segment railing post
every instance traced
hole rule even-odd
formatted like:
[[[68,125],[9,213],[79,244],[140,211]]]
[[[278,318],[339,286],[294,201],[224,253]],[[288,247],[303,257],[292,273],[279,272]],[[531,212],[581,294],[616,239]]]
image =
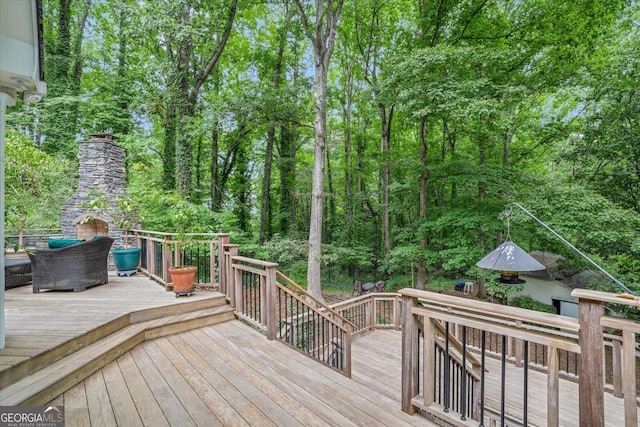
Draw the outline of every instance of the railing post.
[[[242,313],[243,311],[243,293],[242,272],[241,270],[233,266],[234,262],[233,257],[228,257],[231,261],[232,267],[231,271],[234,277],[233,282],[234,285],[231,291],[235,296],[235,310]]]
[[[369,297],[368,310],[367,317],[368,329],[372,330],[375,329],[376,323],[376,304],[374,295]]]
[[[402,376],[401,381],[402,395],[401,408],[403,412],[413,415],[416,411],[412,403],[412,399],[419,393],[419,385],[418,381],[419,369],[419,344],[418,339],[419,329],[417,320],[412,312],[412,308],[417,305],[417,298],[406,296],[402,296]]]
[[[623,398],[623,390],[622,359],[622,343],[617,339],[612,339],[612,348],[611,352],[612,358],[611,362],[612,364],[612,372],[613,376],[612,380],[613,384],[613,395],[618,398]]]
[[[270,302],[267,300],[269,295],[267,291],[267,281],[266,276],[259,275],[259,286],[258,290],[259,298],[259,320],[260,324],[265,325],[268,331],[268,326],[269,308]],[[267,337],[269,337],[269,333],[267,332]]]
[[[344,334],[343,345],[343,349],[342,354],[343,358],[344,374],[349,378],[351,378],[351,373],[352,369],[351,362],[351,355],[352,333],[352,327],[349,325],[344,325],[346,329]]]
[[[217,257],[218,275],[218,280],[221,293],[228,295],[227,286],[227,266],[225,258],[225,247],[229,244],[230,240],[230,234],[218,234],[218,253]],[[212,285],[214,282],[214,271],[212,268],[211,273],[212,279],[211,277]]]
[[[238,255],[238,245],[230,245],[225,245],[226,253],[224,260],[226,277],[225,282],[225,294],[229,297],[230,301],[230,305],[232,308],[236,308],[236,288],[235,273],[233,267],[232,268],[233,263],[232,258]]]
[[[623,353],[622,360],[623,364],[622,371],[622,375],[628,380],[623,383],[623,387],[625,414],[625,426],[629,427],[638,425],[637,397],[636,382],[630,379],[635,378],[636,368],[636,335],[633,331],[623,330]]]
[[[555,427],[559,426],[559,360],[558,349],[553,346],[549,346],[547,358],[548,373],[547,374],[547,423],[548,427]]]
[[[603,347],[603,333],[601,323],[603,315],[603,302],[584,298],[580,298],[578,310],[580,328],[579,333],[579,344],[581,349],[579,361],[579,425],[595,427],[604,426],[604,390]]]
[[[521,339],[516,339],[515,344],[515,366],[517,367],[521,367],[523,366],[524,354],[524,341]]]
[[[393,302],[394,312],[394,324],[396,329],[399,329],[402,323],[402,306],[401,308],[402,301],[400,297],[401,296],[396,295],[394,298],[394,304]]]
[[[266,317],[265,321],[267,330],[267,338],[270,340],[274,340],[277,335],[277,321],[276,314],[277,296],[276,273],[277,264],[265,266],[266,274],[265,280],[266,294],[265,303],[266,301]]]
[[[169,245],[166,241],[166,236],[164,242],[163,240],[162,246],[163,250],[162,259],[162,271],[165,288],[168,291],[174,290],[173,289],[172,279],[170,277],[169,269],[172,265],[171,263],[172,251],[169,247]],[[171,286],[168,284],[171,283]]]

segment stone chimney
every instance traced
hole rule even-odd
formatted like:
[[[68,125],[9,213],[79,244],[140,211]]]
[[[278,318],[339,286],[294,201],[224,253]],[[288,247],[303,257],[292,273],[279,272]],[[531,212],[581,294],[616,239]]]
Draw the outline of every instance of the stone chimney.
[[[113,247],[122,246],[122,230],[118,229],[116,224],[107,209],[103,210],[92,210],[85,206],[94,199],[93,193],[105,193],[108,201],[114,201],[119,198],[126,197],[125,176],[126,172],[125,157],[125,150],[116,143],[114,135],[105,134],[91,134],[91,140],[80,143],[78,155],[79,161],[79,180],[77,192],[63,204],[61,216],[62,234],[66,238],[90,239],[97,235],[106,235],[115,239]],[[93,217],[94,221],[85,221],[88,217]]]

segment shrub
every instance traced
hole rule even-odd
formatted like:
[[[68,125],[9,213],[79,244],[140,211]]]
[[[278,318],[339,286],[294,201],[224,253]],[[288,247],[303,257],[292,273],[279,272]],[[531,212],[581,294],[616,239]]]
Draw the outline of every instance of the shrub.
[[[536,311],[549,313],[556,314],[556,308],[552,305],[546,304],[539,301],[535,300],[529,296],[519,296],[513,298],[509,300],[509,305],[512,306],[527,309]]]

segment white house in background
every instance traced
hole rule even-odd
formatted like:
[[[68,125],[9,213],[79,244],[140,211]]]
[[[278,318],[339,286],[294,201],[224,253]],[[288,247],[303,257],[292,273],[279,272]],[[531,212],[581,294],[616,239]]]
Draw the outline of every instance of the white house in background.
[[[0,0],[0,241],[4,242],[4,155],[5,121],[6,108],[15,104],[18,93],[22,93],[22,99],[26,102],[37,102],[46,95],[46,85],[44,81],[43,60],[42,0]],[[4,348],[5,344],[4,297],[5,288],[4,275],[4,257],[0,257],[0,266],[3,272],[0,276],[0,349]]]
[[[566,269],[561,265],[564,259],[561,255],[540,251],[534,251],[529,254],[546,267],[545,270],[521,273],[520,278],[524,280],[522,291],[514,294],[511,296],[528,296],[537,301],[556,307],[556,313],[577,318],[578,312],[577,299],[571,297],[571,293],[574,288],[564,282],[578,272],[575,270]]]

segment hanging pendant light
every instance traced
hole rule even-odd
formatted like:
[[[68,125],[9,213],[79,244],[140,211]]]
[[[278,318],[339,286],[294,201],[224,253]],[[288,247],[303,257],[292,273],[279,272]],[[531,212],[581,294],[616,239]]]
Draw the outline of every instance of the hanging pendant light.
[[[500,271],[501,275],[498,281],[507,284],[518,284],[526,282],[519,278],[519,272],[543,270],[546,267],[543,265],[512,241],[505,241],[480,261],[476,263],[478,267]]]

